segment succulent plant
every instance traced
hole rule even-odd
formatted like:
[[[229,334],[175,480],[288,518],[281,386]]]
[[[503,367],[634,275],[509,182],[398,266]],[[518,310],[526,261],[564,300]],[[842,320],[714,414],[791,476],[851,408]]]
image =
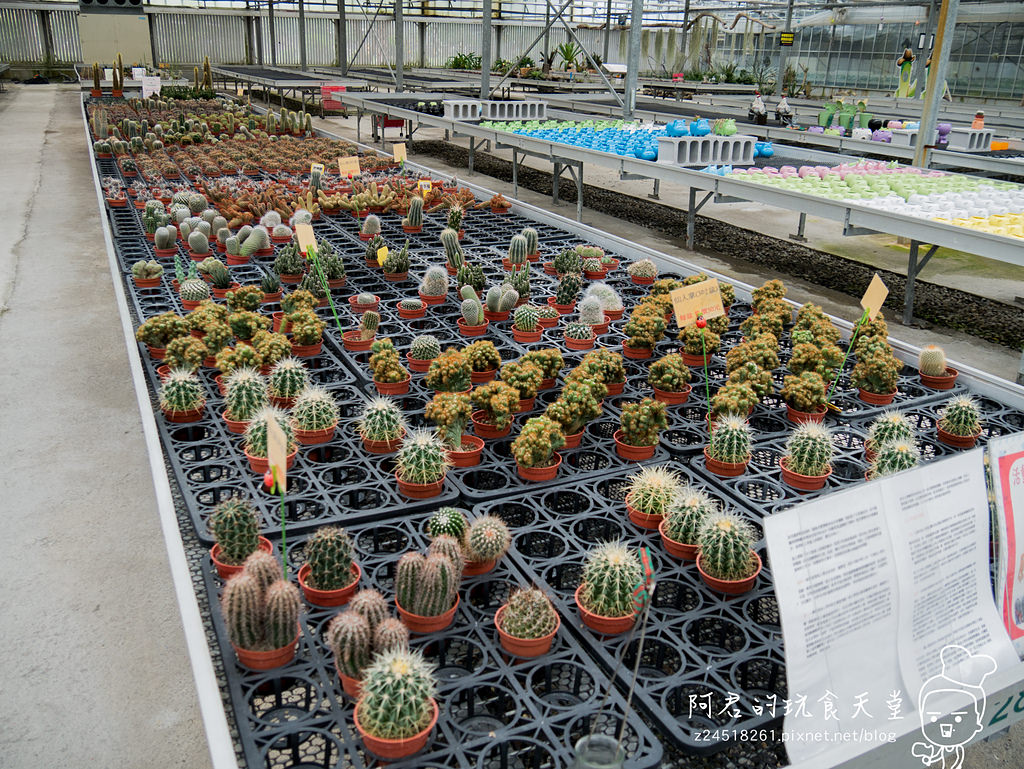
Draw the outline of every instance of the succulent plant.
[[[317,305],[317,299],[313,294],[306,290],[298,289],[284,296],[281,301],[281,309],[286,315],[291,314],[300,310],[313,310]]]
[[[457,232],[462,229],[464,211],[461,206],[452,206],[449,210],[446,222],[448,228]],[[453,187],[455,183],[453,179]]]
[[[408,211],[406,216],[402,221],[402,226],[410,228],[422,227],[423,223],[423,199],[417,196],[413,196],[409,201]]]
[[[205,403],[205,391],[195,374],[190,371],[178,369],[171,371],[166,380],[161,384],[160,393],[160,406],[164,411],[173,412],[186,412],[201,408]]]
[[[590,284],[584,292],[584,300],[591,298],[597,299],[600,303],[603,312],[616,312],[623,309],[623,304],[621,299],[615,290],[607,284],[602,282],[596,282]]]
[[[588,611],[603,617],[622,617],[634,614],[633,589],[642,580],[642,568],[638,557],[626,545],[619,542],[606,542],[595,547],[587,556],[582,575],[583,588],[579,594],[580,604]]]
[[[487,562],[496,560],[502,557],[508,549],[511,543],[511,536],[508,527],[502,519],[493,515],[485,515],[472,521],[469,525],[465,537],[467,559],[474,562]]]
[[[221,601],[222,611],[231,641],[237,647],[253,651],[264,651],[278,649],[288,645],[295,639],[299,631],[298,620],[301,609],[301,599],[298,589],[293,585],[279,578],[281,573],[277,566],[277,580],[264,587],[259,578],[250,572],[250,565],[254,560],[267,555],[258,551],[247,559],[242,573],[228,580],[225,586]]]
[[[691,379],[691,374],[689,368],[678,353],[672,353],[664,356],[650,365],[648,373],[648,382],[653,387],[666,392],[681,392],[685,390]]]
[[[666,404],[646,397],[642,401],[623,404],[620,418],[621,440],[627,445],[640,447],[657,445],[660,431],[668,428]]]
[[[956,436],[966,437],[978,435],[981,429],[980,412],[977,401],[973,397],[961,395],[951,398],[943,407],[939,415],[938,426],[945,431]]]
[[[916,439],[914,427],[903,413],[897,410],[890,409],[883,412],[873,420],[869,427],[868,439],[875,448],[894,441],[903,441],[913,443]]]
[[[606,393],[607,389],[602,382],[584,381],[569,381],[564,386],[557,400],[546,408],[544,415],[560,425],[564,435],[573,435],[580,432],[590,422],[600,416],[602,409],[595,389]]]
[[[528,251],[529,245],[526,238],[521,234],[517,234],[511,238],[508,250],[508,260],[512,265],[521,266],[526,264],[528,254],[533,252]]]
[[[369,623],[364,616],[356,612],[349,610],[340,613],[333,618],[325,631],[327,647],[332,651],[338,671],[342,674],[352,678],[361,679],[364,671],[373,658],[373,632]]]
[[[456,278],[457,285],[460,291],[467,286],[472,287],[476,295],[482,292],[486,283],[486,277],[482,268],[476,265],[468,264],[464,264],[457,269]]]
[[[428,549],[427,555],[440,555],[446,557],[454,567],[457,573],[462,574],[467,561],[464,549],[464,539],[459,539],[447,534],[440,534],[432,539]]]
[[[888,343],[880,338],[857,351],[858,360],[850,375],[851,382],[857,387],[874,394],[885,395],[896,390],[902,363],[894,356]]]
[[[310,384],[309,374],[304,365],[297,358],[287,357],[278,361],[273,367],[268,378],[268,390],[271,395],[281,398],[294,398]]]
[[[240,253],[244,257],[251,257],[258,251],[265,250],[271,246],[270,236],[267,230],[262,227],[254,227],[243,240],[241,230],[238,236],[241,241]]]
[[[446,295],[448,290],[449,280],[447,273],[443,267],[434,266],[427,269],[419,287],[419,292],[424,296],[437,297]]]
[[[558,348],[546,348],[538,350],[533,350],[529,351],[520,357],[519,362],[524,364],[529,363],[538,367],[542,372],[544,379],[554,379],[559,373],[564,366],[564,359],[561,352]]]
[[[519,268],[514,268],[503,278],[503,284],[516,291],[520,300],[528,300],[531,294],[530,277],[530,270],[528,266],[524,266]]]
[[[190,335],[172,339],[166,343],[165,361],[170,368],[193,372],[197,371],[204,361],[206,356],[206,345],[200,340]]]
[[[520,399],[518,390],[504,381],[495,380],[473,388],[470,397],[473,405],[484,412],[483,420],[492,425],[497,429],[502,430],[509,426],[513,416],[518,409]]]
[[[258,310],[264,297],[264,293],[259,287],[251,285],[247,285],[226,293],[227,306],[232,312],[245,311],[254,312]]]
[[[721,509],[719,503],[704,491],[688,485],[681,488],[665,514],[663,525],[665,533],[674,541],[686,544],[697,544],[700,527],[709,515],[716,513]]]
[[[752,291],[752,303],[755,308],[759,308],[765,300],[774,299],[783,299],[787,293],[787,289],[782,281],[777,279],[770,279],[760,287]]]
[[[708,515],[700,528],[698,539],[701,566],[708,575],[716,579],[727,581],[741,580],[750,577],[757,570],[757,563],[752,548],[754,541],[754,530],[746,520],[735,513],[720,511]]]
[[[364,671],[362,681],[362,693],[358,706],[359,725],[369,734],[379,738],[401,740],[414,736],[429,726],[433,713],[432,698],[436,689],[432,664],[426,662],[419,651],[392,650],[377,655],[373,661]]]
[[[260,289],[266,294],[275,294],[281,290],[281,284],[279,279],[275,274],[267,273],[261,278]]]
[[[549,598],[537,587],[517,589],[511,593],[501,615],[500,624],[501,630],[514,638],[525,639],[533,639],[545,637],[554,631],[558,624],[558,616]]]
[[[291,344],[286,335],[278,333],[273,333],[266,330],[260,330],[255,333],[251,343],[259,357],[261,366],[271,367],[291,355]],[[240,348],[247,345],[239,345]]]
[[[179,294],[183,301],[202,301],[210,297],[210,289],[207,283],[200,278],[186,280],[180,283]]]
[[[797,474],[808,476],[822,476],[828,472],[834,452],[831,432],[825,427],[817,422],[803,422],[796,427],[786,443],[786,455],[788,459],[788,469]]]
[[[323,430],[336,425],[339,419],[339,408],[333,395],[327,390],[320,386],[307,386],[296,398],[292,411],[293,424],[296,428],[304,430]]]
[[[271,230],[282,223],[282,217],[277,211],[272,210],[265,213],[260,219],[259,224],[266,229]]]
[[[450,465],[445,446],[435,432],[423,430],[414,430],[409,433],[399,450],[396,457],[397,475],[404,482],[416,484],[432,484],[442,479]]]
[[[381,223],[379,217],[374,214],[369,214],[364,220],[361,230],[361,234],[372,236],[381,234]]]
[[[708,327],[699,328],[695,325],[685,326],[678,337],[683,342],[683,351],[691,355],[709,355],[715,353],[720,347],[720,337]]]
[[[543,371],[531,362],[508,362],[502,366],[498,375],[500,380],[517,390],[520,400],[532,398],[536,396],[543,378]]]
[[[472,410],[469,396],[463,393],[438,392],[425,409],[424,416],[438,427],[439,432],[447,447],[456,450],[461,448],[463,434],[471,416]]]
[[[712,398],[711,409],[713,417],[720,417],[726,415],[738,416],[742,419],[746,417],[758,402],[757,394],[749,385],[741,383],[727,381],[724,385],[720,387]]]
[[[364,250],[364,261],[372,265],[379,266],[379,258],[378,254],[381,249],[386,247],[387,243],[381,235],[375,233],[366,243]]]
[[[715,428],[710,437],[707,453],[712,458],[722,462],[735,463],[741,463],[747,461],[750,455],[751,437],[750,427],[743,418],[734,414],[726,414],[717,420]]]
[[[587,353],[582,360],[580,365],[569,376],[579,375],[583,378],[597,377],[607,385],[624,383],[626,378],[622,355],[605,348],[600,348]]]
[[[445,351],[432,360],[424,380],[426,386],[437,391],[460,392],[467,390],[471,384],[471,367],[464,352],[453,348]]]
[[[844,358],[843,351],[834,344],[827,342],[812,341],[795,343],[786,367],[796,376],[808,371],[816,373],[827,382],[832,381],[838,368],[843,364]],[[792,332],[791,337],[795,340],[796,332]]]
[[[154,247],[160,249],[169,249],[175,247],[177,234],[174,228],[166,226],[159,226],[154,231]]]
[[[373,380],[378,383],[395,383],[402,382],[408,379],[410,375],[408,370],[400,364],[400,358],[390,339],[383,339],[374,342],[371,346],[370,367]]]
[[[522,230],[520,234],[526,241],[526,255],[529,256],[539,253],[539,240],[537,230],[531,227],[527,227]]]
[[[749,317],[741,324],[740,329],[745,338],[749,340],[753,339],[764,334],[769,334],[777,339],[781,337],[784,329],[784,324],[780,317],[776,315],[765,315],[757,314]]]
[[[409,243],[407,239],[402,248],[397,250],[390,250],[381,267],[384,272],[391,275],[407,273],[410,267]]]
[[[456,230],[449,228],[445,228],[440,235],[440,239],[445,251],[446,259],[448,264],[452,269],[456,270],[464,264],[465,256],[458,239],[458,234]]]
[[[273,418],[286,437],[286,449],[290,454],[296,447],[288,413],[274,407],[268,406],[255,413],[245,431],[245,449],[252,457],[267,458],[267,423]]]
[[[485,306],[488,311],[493,312],[507,312],[512,310],[519,298],[518,292],[508,284],[501,284],[503,285],[493,286],[487,291],[485,299]]]
[[[605,320],[604,311],[600,300],[595,296],[585,296],[580,302],[578,308],[578,322],[592,326],[602,324]]]
[[[582,322],[574,321],[567,324],[564,334],[567,339],[580,340],[589,340],[594,338],[594,332],[591,326]]]
[[[501,356],[491,340],[480,340],[466,346],[463,351],[474,372],[495,371],[501,364]]]
[[[363,439],[384,442],[394,440],[402,436],[406,429],[404,416],[401,410],[393,400],[385,397],[377,397],[365,405],[356,427]]]
[[[644,349],[651,350],[663,336],[665,328],[665,322],[663,316],[645,314],[640,316],[634,313],[623,327],[623,332],[626,338],[624,343],[634,349]]]
[[[248,310],[238,310],[228,315],[227,322],[232,332],[237,339],[245,341],[251,340],[257,331],[269,329],[271,325],[270,319],[264,316]]]
[[[475,295],[463,299],[460,305],[463,323],[467,326],[479,326],[483,325],[487,322],[483,312],[483,306],[480,300]],[[465,288],[472,288],[468,286]]]
[[[300,310],[285,316],[285,320],[292,336],[293,342],[298,345],[314,345],[320,342],[326,325],[312,310]]]
[[[528,419],[516,439],[512,442],[511,452],[518,465],[523,468],[548,467],[553,463],[554,452],[565,444],[565,438],[560,424],[544,415]]]
[[[444,614],[455,605],[461,572],[449,558],[438,553],[426,556],[413,552],[407,552],[399,560],[396,567],[395,580],[396,599],[399,605],[406,611],[419,616],[432,617]]]
[[[658,273],[657,266],[649,259],[642,259],[630,264],[627,268],[628,274],[633,277],[645,278],[656,278]]]
[[[208,236],[199,230],[194,230],[188,236],[187,241],[191,252],[198,255],[210,253],[210,249]]]
[[[784,400],[794,409],[804,412],[820,412],[825,406],[827,402],[827,385],[817,373],[810,371],[806,371],[798,376],[785,376],[781,394]]]
[[[228,417],[233,420],[245,422],[250,420],[254,414],[267,405],[266,384],[259,371],[253,368],[237,368],[225,377],[226,392],[224,401]]]
[[[682,480],[678,473],[669,469],[665,466],[651,466],[642,468],[628,479],[627,499],[631,507],[647,515],[663,516],[672,505],[682,488]]]
[[[256,512],[248,502],[240,497],[234,496],[218,503],[211,513],[208,523],[209,530],[220,549],[219,560],[230,565],[241,565],[259,546],[259,519]]]
[[[464,540],[468,525],[464,512],[455,507],[446,506],[436,510],[427,522],[427,532],[432,539],[444,535],[449,536],[460,542]]]
[[[537,329],[539,317],[537,309],[530,305],[522,305],[515,310],[513,327],[524,332],[531,332]]]
[[[947,364],[945,354],[942,348],[935,345],[928,345],[920,351],[918,358],[918,367],[921,374],[929,376],[943,376],[946,374]]]
[[[780,363],[777,351],[778,345],[775,337],[764,334],[755,338],[746,340],[737,345],[726,354],[727,372],[730,373],[748,363],[753,362],[762,370],[770,371],[778,367]]]
[[[373,647],[375,654],[379,655],[390,652],[409,652],[409,632],[404,623],[393,617],[388,617],[378,624],[374,630],[373,637]]]
[[[164,269],[157,261],[153,260],[148,261],[144,260],[139,260],[132,265],[131,270],[133,277],[140,279],[152,279],[162,276]]]
[[[578,273],[582,272],[582,257],[573,249],[565,249],[556,256],[553,261],[553,266],[557,274],[562,275]]]
[[[570,273],[563,276],[559,281],[555,295],[555,302],[560,305],[570,305],[574,304],[578,296],[582,286],[582,279],[578,273]]]
[[[342,527],[335,526],[322,526],[307,541],[305,547],[306,562],[310,565],[310,573],[307,582],[311,587],[321,590],[336,590],[352,584],[353,549],[351,539]]]
[[[412,341],[408,354],[409,357],[418,360],[432,360],[440,355],[441,351],[439,342],[436,337],[429,335],[418,335]]]

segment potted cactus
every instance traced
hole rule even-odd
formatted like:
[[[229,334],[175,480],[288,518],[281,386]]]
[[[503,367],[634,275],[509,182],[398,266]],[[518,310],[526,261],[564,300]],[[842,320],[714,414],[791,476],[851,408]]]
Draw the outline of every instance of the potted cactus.
[[[448,506],[437,509],[427,522],[427,532],[432,540],[445,535],[452,537],[459,543],[463,543],[468,525],[465,514],[458,508]]]
[[[510,241],[507,255],[503,260],[503,268],[508,271],[520,269],[527,264],[528,251],[529,245],[525,236],[520,233],[513,236]]]
[[[516,461],[518,475],[525,480],[534,481],[551,481],[556,475],[563,458],[555,451],[564,445],[565,441],[560,424],[544,415],[528,419],[511,446],[511,452]]]
[[[582,273],[582,258],[579,253],[572,249],[564,249],[554,258],[553,262],[545,263],[544,268],[545,272],[549,274],[561,276],[569,274],[578,274]]]
[[[686,403],[693,388],[690,384],[691,374],[689,368],[678,353],[668,354],[651,364],[648,374],[648,383],[653,387],[655,399],[670,405]]]
[[[414,430],[406,437],[397,453],[395,474],[400,494],[411,499],[427,499],[441,494],[447,470],[451,464],[444,444],[434,431]]]
[[[805,371],[798,376],[789,375],[785,377],[781,393],[786,406],[786,415],[788,420],[796,423],[815,422],[822,423],[826,414],[827,386],[820,375],[813,371]]]
[[[328,626],[325,635],[326,644],[333,654],[337,670],[345,693],[356,700],[361,695],[363,674],[376,656],[393,651],[407,651],[409,647],[409,631],[401,621],[389,615],[388,605],[380,593],[372,589],[363,589],[353,595],[346,610],[338,613]]]
[[[267,380],[267,391],[270,404],[281,409],[290,409],[299,393],[303,391],[310,383],[309,374],[304,365],[297,359],[290,357],[285,357],[273,365]]]
[[[211,558],[219,576],[224,580],[241,572],[245,561],[250,555],[258,550],[271,554],[273,548],[270,541],[259,535],[259,519],[256,512],[249,503],[239,497],[232,497],[219,503],[213,510],[208,521],[208,527],[215,542],[210,551]]]
[[[224,383],[225,389],[224,402],[225,408],[222,415],[230,433],[243,434],[253,416],[268,404],[266,381],[255,368],[239,367],[227,374]],[[239,349],[252,349],[241,345]]]
[[[858,361],[851,372],[850,379],[854,386],[858,388],[858,398],[872,405],[889,405],[898,393],[897,385],[902,364],[893,354],[891,348],[883,338],[876,338],[862,347],[858,344],[857,355]]]
[[[463,561],[460,557],[456,563],[447,555],[435,550],[425,557],[419,553],[407,552],[398,561],[395,572],[395,601],[399,615],[412,634],[424,634],[445,629],[452,623],[459,604],[458,588],[461,580]]]
[[[483,384],[494,379],[501,362],[500,354],[492,342],[488,340],[482,340],[467,345],[463,351],[472,368],[471,379],[472,384]]]
[[[484,315],[483,305],[472,286],[466,285],[460,289],[461,303],[461,316],[457,320],[458,331],[464,336],[475,337],[485,335],[487,328],[488,322]]]
[[[751,434],[749,426],[741,416],[732,413],[721,416],[717,421],[709,439],[709,444],[704,450],[705,463],[708,470],[719,477],[737,477],[745,471],[750,458]]]
[[[406,431],[405,419],[399,407],[389,398],[379,397],[368,402],[361,413],[356,428],[367,451],[376,454],[387,454],[397,450]]]
[[[581,583],[575,593],[575,600],[583,622],[586,626],[604,635],[616,635],[631,629],[635,621],[636,611],[633,601],[633,589],[642,579],[642,569],[638,557],[625,545],[619,542],[607,542],[597,546],[588,556],[584,565]]]
[[[359,314],[378,311],[379,305],[379,296],[367,292],[363,292],[349,297],[350,308],[354,313]]]
[[[448,448],[448,455],[454,467],[469,467],[479,464],[484,442],[482,438],[464,433],[471,418],[472,408],[469,396],[463,393],[439,392],[426,406],[424,416],[437,426],[440,436]]]
[[[203,341],[191,335],[171,339],[167,344],[164,360],[166,364],[157,369],[161,377],[161,381],[165,380],[170,371],[176,369],[189,371],[195,373],[203,364],[206,357],[206,346]]]
[[[323,526],[315,531],[305,544],[306,563],[300,567],[297,578],[306,600],[317,606],[332,607],[341,606],[349,602],[356,590],[361,576],[361,569],[355,561],[351,539],[342,527],[334,526]]]
[[[409,245],[407,239],[404,246],[398,250],[389,252],[382,265],[382,269],[386,280],[393,282],[403,281],[407,279],[410,266]]]
[[[148,261],[140,260],[132,264],[131,271],[136,288],[152,288],[160,285],[164,269],[157,261],[153,260]]]
[[[875,456],[870,465],[869,469],[865,474],[866,480],[872,480],[877,478],[895,474],[917,466],[920,460],[920,451],[914,441],[897,438],[886,443],[878,445]]]
[[[486,515],[476,519],[469,524],[464,536],[465,563],[463,569],[463,576],[477,576],[492,571],[500,558],[507,552],[511,542],[511,535],[507,526],[501,518],[491,515]]]
[[[546,348],[539,350],[531,350],[520,357],[520,363],[531,363],[540,368],[543,376],[539,390],[546,390],[554,387],[559,373],[564,366],[564,359],[561,352],[558,348]]]
[[[402,221],[403,231],[407,234],[414,234],[422,231],[423,223],[423,207],[424,203],[422,198],[418,196],[414,196],[410,198],[407,214]]]
[[[537,393],[543,379],[543,372],[539,367],[529,362],[518,361],[504,364],[499,371],[499,379],[518,391],[519,399],[517,413],[522,413],[533,409]]]
[[[310,357],[319,355],[322,349],[322,334],[327,325],[312,310],[304,309],[285,316],[285,320],[291,335],[292,349],[292,354],[297,357]]]
[[[720,508],[719,503],[705,492],[691,486],[685,486],[678,493],[674,501],[668,509],[658,527],[665,549],[674,557],[689,561],[696,560],[698,552],[699,530],[708,516],[718,512]]]
[[[698,536],[699,552],[697,560],[697,567],[705,583],[715,591],[729,595],[738,595],[750,590],[762,568],[760,556],[753,550],[754,530],[746,520],[737,514],[723,511],[708,515],[701,527]]]
[[[204,301],[210,298],[211,292],[209,285],[203,280],[199,278],[191,278],[181,282],[179,288],[179,296],[183,307],[187,312],[195,309]]]
[[[421,299],[415,298],[405,298],[398,301],[395,306],[401,319],[419,319],[424,317],[426,312],[426,305]]]
[[[642,401],[623,404],[620,419],[620,429],[613,434],[617,454],[624,459],[638,461],[652,458],[658,443],[660,431],[667,428],[667,409],[664,403],[646,397]]]
[[[623,302],[616,291],[606,283],[600,282],[589,284],[584,294],[584,300],[593,298],[599,301],[602,311],[607,320],[617,320],[622,317],[624,310]]]
[[[789,486],[802,492],[818,490],[822,488],[832,472],[831,462],[834,451],[832,436],[828,429],[816,422],[806,420],[797,426],[787,441],[785,454],[779,462],[783,481]]]
[[[431,362],[424,379],[424,385],[438,392],[468,392],[471,386],[471,368],[464,351],[450,348],[439,355]]]
[[[728,381],[717,390],[711,401],[711,409],[708,417],[710,425],[724,415],[734,415],[744,419],[751,413],[758,402],[757,394],[750,385],[732,381]]]
[[[623,354],[626,358],[642,360],[652,357],[654,347],[664,334],[665,324],[663,317],[653,314],[642,314],[635,312],[623,328],[623,333],[626,337],[622,344]]]
[[[889,409],[883,412],[873,420],[868,429],[868,436],[864,444],[864,455],[868,463],[872,463],[877,453],[877,447],[896,441],[904,441],[916,444],[915,428],[901,411]]]
[[[593,348],[596,337],[593,327],[588,324],[577,321],[567,323],[563,336],[567,348],[571,350],[587,350]]]
[[[476,434],[483,439],[506,437],[509,433],[513,416],[518,411],[519,401],[519,391],[503,381],[492,381],[474,388],[470,395],[471,401],[478,410],[474,411],[471,416]]]
[[[550,404],[543,414],[560,425],[565,440],[564,447],[570,449],[579,447],[586,425],[598,417],[603,412],[599,400],[608,391],[600,380],[567,381],[556,401]]]
[[[369,363],[373,382],[378,392],[382,395],[399,395],[408,393],[412,374],[400,363],[400,358],[390,339],[382,339],[372,343]]]
[[[385,240],[379,234],[371,236],[369,239],[363,239],[367,241],[364,250],[364,261],[367,267],[372,269],[381,268],[382,266],[379,255],[379,251],[387,246]]]
[[[640,285],[649,285],[653,284],[658,274],[657,268],[651,259],[642,259],[632,263],[627,267],[627,271],[633,283]]]
[[[170,370],[170,372],[160,387],[160,407],[166,419],[173,423],[189,423],[199,421],[203,416],[206,398],[204,388],[195,374],[187,370]]]
[[[682,481],[678,474],[664,466],[644,467],[629,478],[628,488],[625,503],[629,519],[638,526],[648,529],[657,529],[664,516],[675,501],[682,488]]]
[[[361,230],[359,234],[360,240],[365,242],[372,241],[375,237],[380,236],[381,230],[381,225],[380,218],[374,214],[370,214],[364,219]]]
[[[296,441],[303,445],[317,445],[329,442],[333,437],[339,420],[340,412],[334,397],[328,390],[320,386],[309,386],[296,397],[291,413],[293,430]]]
[[[527,227],[522,230],[520,234],[525,238],[527,246],[526,251],[526,257],[528,261],[535,262],[540,260],[539,237],[535,228]]]
[[[458,271],[465,263],[465,255],[459,243],[459,237],[457,231],[449,227],[441,231],[440,239],[445,251],[446,261],[446,271],[447,275],[457,275]]]
[[[687,365],[693,367],[705,367],[710,361],[711,357],[720,347],[720,336],[706,326],[700,327],[695,324],[684,327],[679,337],[683,345],[680,354]]]
[[[542,330],[539,324],[539,313],[536,307],[526,304],[515,308],[512,331],[515,341],[522,343],[538,342],[541,338]]]
[[[406,354],[407,363],[410,370],[419,373],[427,372],[433,360],[441,354],[440,343],[434,335],[419,335],[414,338]]]
[[[281,567],[271,554],[257,551],[246,560],[242,572],[229,579],[225,585],[221,600],[221,607],[228,633],[240,664],[253,670],[269,670],[289,663],[293,658],[300,635],[299,616],[301,609],[301,598],[297,588],[281,578]]]
[[[607,388],[607,395],[614,396],[622,394],[626,378],[626,374],[621,355],[605,348],[601,348],[587,353],[579,366],[570,373],[567,379],[599,379]]]
[[[365,747],[370,753],[387,761],[394,761],[413,755],[424,748],[436,724],[439,710],[433,696],[437,687],[433,677],[433,666],[417,651],[394,650],[378,655],[364,671],[362,682],[362,692],[353,714],[353,720]]]
[[[251,285],[245,285],[226,293],[225,297],[227,301],[228,308],[232,313],[242,311],[247,311],[254,312],[258,311],[264,300],[264,293],[259,286]]]
[[[261,475],[267,472],[269,468],[267,449],[267,425],[270,419],[274,419],[284,434],[287,442],[286,469],[290,469],[294,462],[297,452],[297,447],[292,430],[288,413],[272,406],[268,406],[255,413],[245,431],[245,440],[243,450],[253,472]]]
[[[427,269],[421,282],[418,291],[419,297],[425,304],[429,306],[442,304],[446,299],[449,281],[448,275],[443,267],[434,266]]]
[[[560,617],[549,599],[538,587],[516,589],[511,593],[506,603],[498,609],[494,619],[502,648],[509,654],[522,658],[535,658],[545,654],[550,650],[554,638],[560,627]]]
[[[570,273],[561,277],[554,296],[548,298],[547,303],[556,309],[559,315],[568,315],[575,309],[576,301],[582,286],[582,281],[579,273]]]
[[[578,305],[578,322],[590,326],[595,336],[608,332],[610,319],[605,315],[601,301],[598,297],[591,295],[585,295]]]
[[[953,447],[963,449],[973,447],[982,430],[979,407],[976,401],[971,396],[958,396],[951,399],[945,404],[940,412],[937,427],[938,438],[940,442]]]
[[[485,295],[484,316],[488,321],[506,321],[519,299],[518,291],[510,285],[505,283],[490,287]]]
[[[920,382],[927,387],[938,390],[948,390],[953,388],[959,373],[957,369],[948,366],[943,349],[935,345],[928,345],[921,350],[918,357],[918,365]]]

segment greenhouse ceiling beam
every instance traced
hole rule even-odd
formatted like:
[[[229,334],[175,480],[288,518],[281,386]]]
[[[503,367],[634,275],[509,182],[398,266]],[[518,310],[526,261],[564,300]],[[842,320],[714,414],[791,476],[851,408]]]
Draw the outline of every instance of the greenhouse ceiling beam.
[[[612,95],[615,100],[621,104],[621,102],[615,89],[607,77],[588,51],[569,24],[565,21],[561,11],[556,14],[556,19],[559,20],[572,40],[576,43],[583,52],[587,61],[598,74],[601,78],[605,86]],[[553,10],[552,0],[546,0],[547,6],[549,10]]]

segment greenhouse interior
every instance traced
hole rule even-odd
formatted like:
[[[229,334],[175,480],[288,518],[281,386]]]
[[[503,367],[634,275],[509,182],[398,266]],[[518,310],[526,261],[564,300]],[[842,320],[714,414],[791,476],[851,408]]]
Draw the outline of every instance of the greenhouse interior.
[[[1021,769],[1024,754],[1024,476],[1024,3],[974,0],[543,0],[354,0],[0,0],[0,105],[6,228],[0,234],[0,373],[9,530],[3,567],[4,768],[185,766],[189,769],[828,769]]]

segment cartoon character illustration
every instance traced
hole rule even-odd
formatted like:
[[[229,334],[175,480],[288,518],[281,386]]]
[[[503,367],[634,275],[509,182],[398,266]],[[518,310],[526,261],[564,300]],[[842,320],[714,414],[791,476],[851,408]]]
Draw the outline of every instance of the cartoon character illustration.
[[[916,90],[916,79],[912,83],[910,79],[912,73],[913,63],[916,57],[910,48],[905,48],[903,55],[898,59],[896,63],[900,70],[899,79],[899,83],[895,95],[896,98],[911,98],[915,96]]]
[[[995,660],[987,655],[975,655],[962,646],[950,644],[941,650],[942,672],[929,679],[923,684],[919,696],[919,709],[924,742],[918,741],[912,747],[912,755],[921,759],[923,765],[932,769],[963,769],[964,747],[983,727],[981,719],[985,708],[986,696],[981,686],[984,679],[997,669]],[[952,709],[942,722],[944,712],[951,704]]]

